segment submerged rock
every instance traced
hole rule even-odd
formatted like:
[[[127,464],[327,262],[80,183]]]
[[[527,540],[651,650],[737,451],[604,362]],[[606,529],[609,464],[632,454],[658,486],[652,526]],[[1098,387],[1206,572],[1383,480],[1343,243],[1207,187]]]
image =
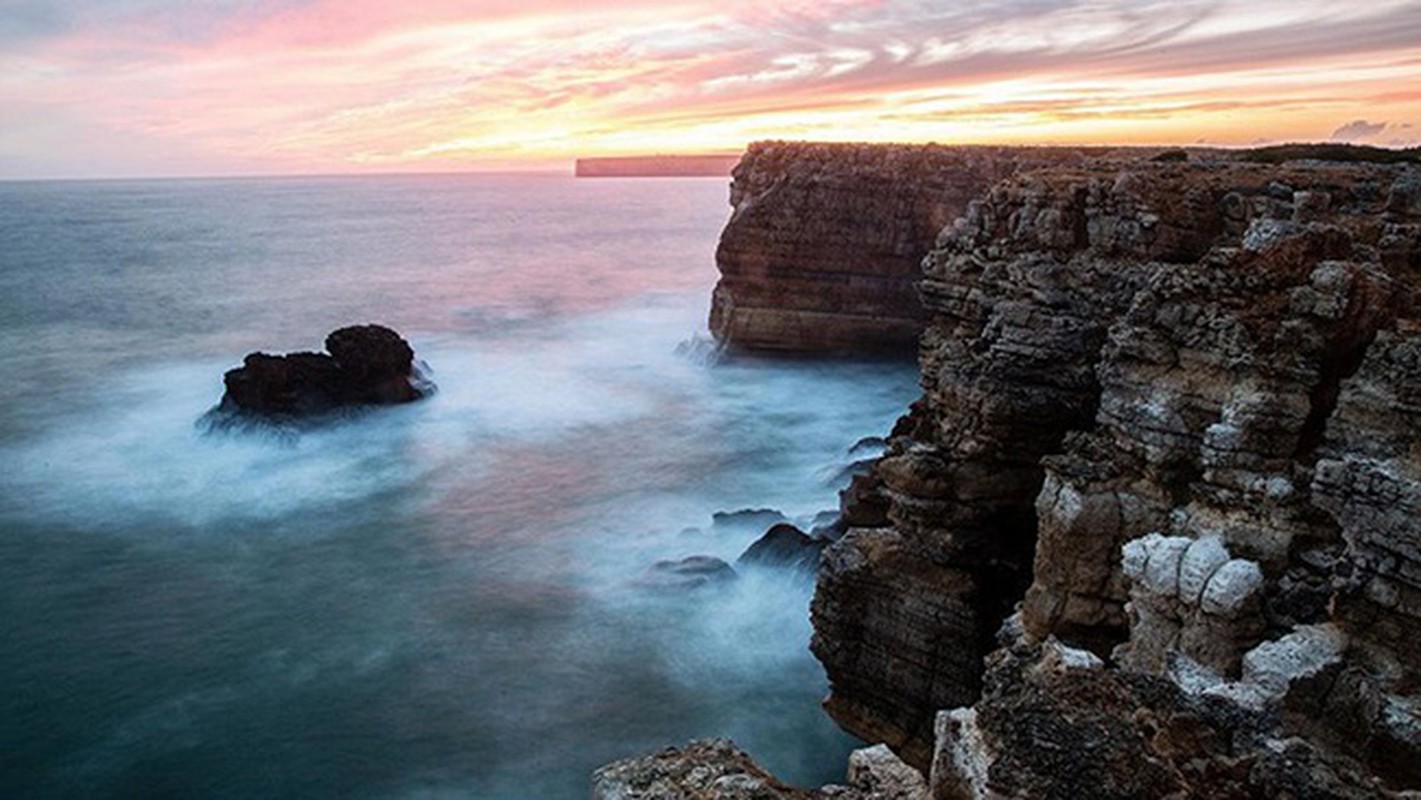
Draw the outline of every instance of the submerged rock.
[[[413,349],[396,331],[372,324],[338,329],[325,338],[326,353],[302,352],[280,355],[257,352],[246,356],[241,367],[229,371],[224,375],[225,392],[217,411],[232,414],[285,419],[315,416],[346,407],[372,405],[389,405],[415,401],[431,394],[434,387],[415,369]]]
[[[727,512],[715,512],[712,516],[712,524],[714,528],[754,528],[763,530],[773,525],[790,521],[781,511],[769,508],[744,508],[735,511]]]
[[[722,559],[706,555],[694,555],[678,560],[670,559],[658,561],[647,568],[634,583],[641,588],[676,591],[694,589],[735,580],[738,576],[734,569]]]
[[[759,539],[754,542],[737,560],[737,565],[752,565],[800,569],[812,572],[817,568],[821,552],[828,542],[812,538],[793,525],[786,523],[781,523],[773,526]]]

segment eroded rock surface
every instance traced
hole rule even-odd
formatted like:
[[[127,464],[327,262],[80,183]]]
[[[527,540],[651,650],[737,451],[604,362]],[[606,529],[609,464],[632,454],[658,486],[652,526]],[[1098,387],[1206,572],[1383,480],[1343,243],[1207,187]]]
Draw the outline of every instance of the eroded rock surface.
[[[1305,740],[1282,733],[1273,714],[1244,708],[1226,698],[1186,692],[1170,680],[1130,670],[1108,669],[1093,655],[1048,642],[1044,647],[1019,645],[999,651],[990,658],[983,698],[973,707],[941,713],[931,779],[933,800],[980,798],[1062,799],[1093,798],[1371,798],[1385,796],[1385,789],[1350,763],[1327,757]]]
[[[1105,677],[1088,679],[1125,706],[1157,702],[1135,680],[1177,687],[1171,677],[1217,687],[1211,700],[1275,715],[1251,771],[1294,752],[1293,739],[1307,743],[1307,763],[1333,773],[1352,762],[1379,782],[1356,784],[1371,792],[1421,785],[1421,717],[1416,716],[1421,640],[1421,241],[1418,172],[1405,166],[1302,164],[1264,166],[1191,159],[1188,163],[1102,162],[1017,172],[968,204],[925,261],[921,295],[931,318],[921,341],[923,397],[897,427],[884,457],[852,489],[844,510],[862,522],[825,555],[813,606],[814,644],[832,683],[829,712],[852,733],[891,745],[907,762],[925,770],[941,746],[937,711],[958,708],[959,724],[1012,750],[1030,738],[986,723],[989,699],[1034,695],[1003,688],[985,667],[1001,623],[1017,605],[1025,647],[1053,639],[1100,659]],[[1252,670],[1293,633],[1322,624],[1337,633],[1341,654],[1310,681],[1327,688],[1259,702]],[[1132,791],[1202,791],[1210,779],[1182,778],[1166,758],[1154,786],[1147,757],[1138,776],[1081,777],[1081,797]],[[1274,777],[1228,777],[1241,792],[1273,786]],[[1027,777],[1000,793],[1035,797]],[[1070,709],[1042,706],[1043,721]],[[1190,758],[1212,751],[1210,733]],[[1125,748],[1121,768],[1139,753]]]
[[[592,800],[829,800],[925,800],[927,787],[923,776],[897,759],[887,748],[879,747],[856,751],[850,755],[846,785],[832,785],[811,789],[794,788],[779,781],[731,741],[724,739],[694,741],[683,748],[671,747],[649,756],[619,761],[601,768],[592,775]]]
[[[1075,149],[968,147],[761,142],[752,145],[734,171],[730,201],[734,211],[722,235],[716,257],[722,277],[713,297],[709,327],[720,342],[747,349],[805,352],[866,351],[912,352],[927,317],[915,289],[923,256],[930,250],[940,230],[960,214],[973,196],[1024,166],[1079,161],[1083,154]]]

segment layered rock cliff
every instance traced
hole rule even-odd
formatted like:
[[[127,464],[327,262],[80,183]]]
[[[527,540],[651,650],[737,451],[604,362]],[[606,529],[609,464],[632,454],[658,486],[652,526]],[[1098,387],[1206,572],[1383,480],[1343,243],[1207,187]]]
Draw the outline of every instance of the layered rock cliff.
[[[968,202],[987,187],[1025,167],[1080,162],[1082,151],[1063,149],[762,142],[751,145],[733,173],[730,201],[734,211],[721,237],[716,258],[722,276],[713,297],[709,326],[719,342],[746,349],[799,352],[874,351],[912,352],[927,317],[916,292],[922,258],[931,249],[939,231],[962,213]]]
[[[969,203],[924,262],[923,304],[932,316],[921,343],[923,397],[895,430],[888,452],[855,494],[868,510],[825,557],[813,606],[814,644],[833,686],[826,708],[850,732],[891,745],[907,762],[933,774],[939,796],[1363,795],[1421,785],[1421,322],[1421,175],[1414,168],[1359,165],[1165,164],[1105,162],[1018,172]]]

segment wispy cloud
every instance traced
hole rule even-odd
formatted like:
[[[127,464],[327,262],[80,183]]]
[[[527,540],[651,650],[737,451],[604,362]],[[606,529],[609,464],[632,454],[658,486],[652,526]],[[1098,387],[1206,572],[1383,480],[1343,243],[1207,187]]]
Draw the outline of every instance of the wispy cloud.
[[[1339,127],[1332,134],[1331,138],[1336,141],[1353,142],[1371,138],[1385,131],[1389,124],[1385,122],[1373,123],[1366,120],[1355,120]]]
[[[1202,3],[1107,0],[1026,0],[954,5],[928,0],[620,0],[592,5],[576,0],[437,0],[416,5],[360,0],[235,0],[178,6],[158,0],[11,0],[0,27],[0,175],[393,169],[501,166],[601,152],[736,149],[753,138],[797,136],[878,140],[1221,142],[1379,135],[1344,123],[1372,119],[1421,122],[1421,92],[1403,88],[1421,83],[1421,2],[1398,0],[1344,6],[1327,0],[1208,0]]]

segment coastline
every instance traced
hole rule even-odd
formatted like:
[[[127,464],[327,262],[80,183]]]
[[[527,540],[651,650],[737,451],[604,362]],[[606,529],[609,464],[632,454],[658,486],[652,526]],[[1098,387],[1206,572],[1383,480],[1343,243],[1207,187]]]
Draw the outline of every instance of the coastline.
[[[919,350],[925,395],[894,428],[888,451],[844,510],[863,522],[825,552],[814,602],[815,652],[830,674],[829,714],[868,743],[885,742],[931,785],[896,793],[866,783],[811,792],[825,797],[1154,796],[1172,792],[1274,796],[1283,789],[1346,796],[1388,796],[1421,783],[1421,706],[1412,691],[1418,621],[1408,558],[1386,560],[1420,538],[1414,511],[1389,512],[1381,506],[1421,496],[1415,376],[1398,367],[1418,345],[1416,264],[1421,260],[1421,176],[1415,166],[1307,160],[1260,165],[1234,153],[1202,159],[1083,158],[1004,169],[1000,180],[965,182],[974,196],[936,238],[916,282],[929,317]],[[785,197],[811,231],[860,180],[871,193],[893,169],[866,165],[862,151],[810,144],[789,150],[788,160],[841,157],[857,169],[839,183],[819,181],[800,196],[754,192],[756,160],[757,144],[738,170],[723,247],[745,219],[742,202],[765,219]],[[737,258],[760,266],[770,299],[823,259],[809,246],[764,244]],[[659,777],[647,784],[727,798],[797,795],[756,772],[734,791]],[[815,350],[800,323],[779,343],[717,334],[732,346]],[[662,774],[647,761],[620,763],[619,774]],[[1049,735],[1017,721],[1028,709],[1059,733]],[[670,757],[721,761],[694,748]],[[593,796],[633,798],[647,787]],[[870,153],[888,164],[894,145]]]

